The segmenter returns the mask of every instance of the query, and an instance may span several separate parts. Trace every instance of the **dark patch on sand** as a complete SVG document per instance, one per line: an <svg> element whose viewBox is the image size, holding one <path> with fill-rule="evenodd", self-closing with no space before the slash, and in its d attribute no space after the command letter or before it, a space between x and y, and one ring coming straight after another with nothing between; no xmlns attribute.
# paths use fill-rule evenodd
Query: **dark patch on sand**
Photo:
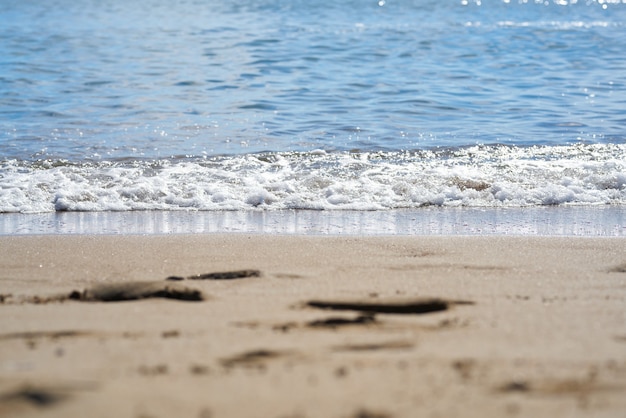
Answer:
<svg viewBox="0 0 626 418"><path fill-rule="evenodd" d="M286 322L288 323L277 324L273 326L272 325L272 330L277 331L279 331L285 333L290 331L295 328L299 328L299 324L295 322Z"/></svg>
<svg viewBox="0 0 626 418"><path fill-rule="evenodd" d="M143 365L139 367L138 371L141 375L146 376L156 376L169 374L168 373L169 370L167 365L163 364L156 364L158 365L148 366Z"/></svg>
<svg viewBox="0 0 626 418"><path fill-rule="evenodd" d="M385 412L368 410L369 409L361 409L355 413L351 418L390 418L393 416L390 414Z"/></svg>
<svg viewBox="0 0 626 418"><path fill-rule="evenodd" d="M360 325L368 325L373 324L377 322L374 314L366 314L364 315L359 315L355 317L351 318L339 317L334 317L312 321L305 324L309 327L316 328L329 328L334 329L345 326Z"/></svg>
<svg viewBox="0 0 626 418"><path fill-rule="evenodd" d="M388 341L390 342L377 343L355 344L350 344L337 346L333 348L336 351L369 351L392 350L404 350L413 348L414 346L413 342L403 341Z"/></svg>
<svg viewBox="0 0 626 418"><path fill-rule="evenodd" d="M540 395L572 395L581 397L585 397L592 393L598 392L615 391L623 391L625 386L598 383L594 374L589 377L581 379L550 380L533 382L523 381L513 381L505 384L498 387L497 390L504 393L524 393Z"/></svg>
<svg viewBox="0 0 626 418"><path fill-rule="evenodd" d="M170 338L176 338L180 336L180 332L177 330L171 330L167 331L163 331L161 334L161 337L165 339Z"/></svg>
<svg viewBox="0 0 626 418"><path fill-rule="evenodd" d="M453 362L452 365L453 368L459 375L463 380L469 380L472 376L473 372L476 367L476 361L471 359L460 359Z"/></svg>
<svg viewBox="0 0 626 418"><path fill-rule="evenodd" d="M232 326L240 328L255 329L259 328L261 325L261 323L257 321L238 321L230 323Z"/></svg>
<svg viewBox="0 0 626 418"><path fill-rule="evenodd" d="M37 295L29 296L24 296L12 298L5 301L6 304L22 304L26 303L31 304L45 304L49 303L62 302L68 299L67 293L62 295L41 296Z"/></svg>
<svg viewBox="0 0 626 418"><path fill-rule="evenodd" d="M529 392L531 388L529 383L525 381L513 381L502 385L497 388L498 391L506 393Z"/></svg>
<svg viewBox="0 0 626 418"><path fill-rule="evenodd" d="M221 365L228 368L235 367L264 367L265 363L270 360L279 358L289 354L286 352L261 349L246 352L241 354L226 358L220 361Z"/></svg>
<svg viewBox="0 0 626 418"><path fill-rule="evenodd" d="M463 328L469 326L469 321L466 319L463 320L457 317L447 318L441 320L434 326L429 329L439 330L448 329Z"/></svg>
<svg viewBox="0 0 626 418"><path fill-rule="evenodd" d="M335 377L339 378L343 378L348 376L349 371L347 367L343 366L339 366L341 367L336 368L334 372Z"/></svg>
<svg viewBox="0 0 626 418"><path fill-rule="evenodd" d="M230 280L247 278L256 277L260 277L262 273L258 270L252 269L244 269L246 270L241 270L222 272L217 272L187 276L188 277L172 276L168 277L166 280L170 281L191 280Z"/></svg>
<svg viewBox="0 0 626 418"><path fill-rule="evenodd" d="M353 317L338 317L338 316L315 320L304 323L292 322L294 321L272 325L272 330L286 333L294 329L302 328L304 327L316 329L328 329L335 330L339 328L355 326L368 326L379 325L380 323L372 313L366 313Z"/></svg>
<svg viewBox="0 0 626 418"><path fill-rule="evenodd" d="M87 302L107 302L136 300L150 298L160 298L173 299L187 301L201 301L206 299L205 295L199 290L186 287L174 283L152 282L145 282L125 282L98 284L91 288L81 291L75 290L67 294L44 296L36 295L5 299L4 303L17 304L29 303L32 304L42 304L63 302L69 300L73 300Z"/></svg>
<svg viewBox="0 0 626 418"><path fill-rule="evenodd" d="M108 283L95 286L82 292L74 291L68 296L69 299L90 302L97 301L106 302L135 300L149 298L163 298L190 301L203 301L205 298L201 291L171 283L155 282L121 282L119 283Z"/></svg>
<svg viewBox="0 0 626 418"><path fill-rule="evenodd" d="M610 269L609 268L609 272L620 273L626 273L626 263L614 267Z"/></svg>
<svg viewBox="0 0 626 418"><path fill-rule="evenodd" d="M434 312L444 311L457 304L473 304L473 302L465 301L451 301L434 298L432 299L419 299L400 301L389 300L391 301L377 300L376 302L370 301L333 301L315 300L306 302L306 306L322 309L335 310L348 310L361 312L385 314L422 314Z"/></svg>
<svg viewBox="0 0 626 418"><path fill-rule="evenodd" d="M301 279L305 277L303 276L298 274L288 273L277 273L273 275L275 278L284 279Z"/></svg>
<svg viewBox="0 0 626 418"><path fill-rule="evenodd" d="M7 403L24 403L43 408L50 407L66 399L67 395L50 390L41 388L25 387L12 392L0 395L0 404Z"/></svg>
<svg viewBox="0 0 626 418"><path fill-rule="evenodd" d="M200 364L192 364L189 368L189 372L193 375L199 376L202 375L207 375L211 373L211 369L208 366Z"/></svg>
<svg viewBox="0 0 626 418"><path fill-rule="evenodd" d="M185 280L185 277L179 276L169 276L164 280L169 281L181 281Z"/></svg>
<svg viewBox="0 0 626 418"><path fill-rule="evenodd" d="M39 339L43 338L56 339L72 337L85 336L92 334L84 331L62 330L60 331L43 331L21 332L12 333L4 334L0 334L0 340L23 339Z"/></svg>

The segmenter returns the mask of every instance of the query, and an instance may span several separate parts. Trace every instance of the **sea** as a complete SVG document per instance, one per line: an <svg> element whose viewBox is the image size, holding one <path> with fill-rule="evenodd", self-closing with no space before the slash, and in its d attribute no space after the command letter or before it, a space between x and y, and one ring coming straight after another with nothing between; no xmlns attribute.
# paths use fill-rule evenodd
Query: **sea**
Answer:
<svg viewBox="0 0 626 418"><path fill-rule="evenodd" d="M187 233L220 232L447 234L500 233L626 236L626 0L144 0L3 0L0 15L0 235L46 233Z"/></svg>

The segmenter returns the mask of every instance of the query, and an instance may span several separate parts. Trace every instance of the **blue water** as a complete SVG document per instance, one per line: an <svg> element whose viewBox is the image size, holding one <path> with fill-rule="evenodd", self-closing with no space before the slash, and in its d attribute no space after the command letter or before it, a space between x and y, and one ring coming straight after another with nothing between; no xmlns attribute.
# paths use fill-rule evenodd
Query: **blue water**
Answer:
<svg viewBox="0 0 626 418"><path fill-rule="evenodd" d="M428 206L523 206L573 204L626 204L626 0L573 1L350 0L338 1L269 0L193 1L4 0L0 18L0 212L28 212L160 209L387 209Z"/></svg>

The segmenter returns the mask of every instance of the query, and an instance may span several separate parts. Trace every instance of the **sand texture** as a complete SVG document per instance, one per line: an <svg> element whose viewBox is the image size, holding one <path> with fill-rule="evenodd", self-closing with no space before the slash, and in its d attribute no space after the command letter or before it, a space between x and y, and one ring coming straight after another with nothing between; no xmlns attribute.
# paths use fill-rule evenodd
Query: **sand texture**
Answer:
<svg viewBox="0 0 626 418"><path fill-rule="evenodd" d="M40 236L0 237L0 417L183 417L206 418L237 417L282 418L517 417L626 417L626 238L488 237L344 237L217 234L213 235Z"/></svg>

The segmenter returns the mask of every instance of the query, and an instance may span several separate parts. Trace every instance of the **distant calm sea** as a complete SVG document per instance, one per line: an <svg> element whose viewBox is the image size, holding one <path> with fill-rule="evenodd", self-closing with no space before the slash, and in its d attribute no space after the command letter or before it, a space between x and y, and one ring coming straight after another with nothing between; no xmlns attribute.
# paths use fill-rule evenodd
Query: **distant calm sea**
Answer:
<svg viewBox="0 0 626 418"><path fill-rule="evenodd" d="M0 15L0 212L28 213L66 211L326 209L377 210L430 206L479 207L516 207L554 205L626 205L626 0L379 0L230 0L226 1L172 0L3 0Z"/></svg>

